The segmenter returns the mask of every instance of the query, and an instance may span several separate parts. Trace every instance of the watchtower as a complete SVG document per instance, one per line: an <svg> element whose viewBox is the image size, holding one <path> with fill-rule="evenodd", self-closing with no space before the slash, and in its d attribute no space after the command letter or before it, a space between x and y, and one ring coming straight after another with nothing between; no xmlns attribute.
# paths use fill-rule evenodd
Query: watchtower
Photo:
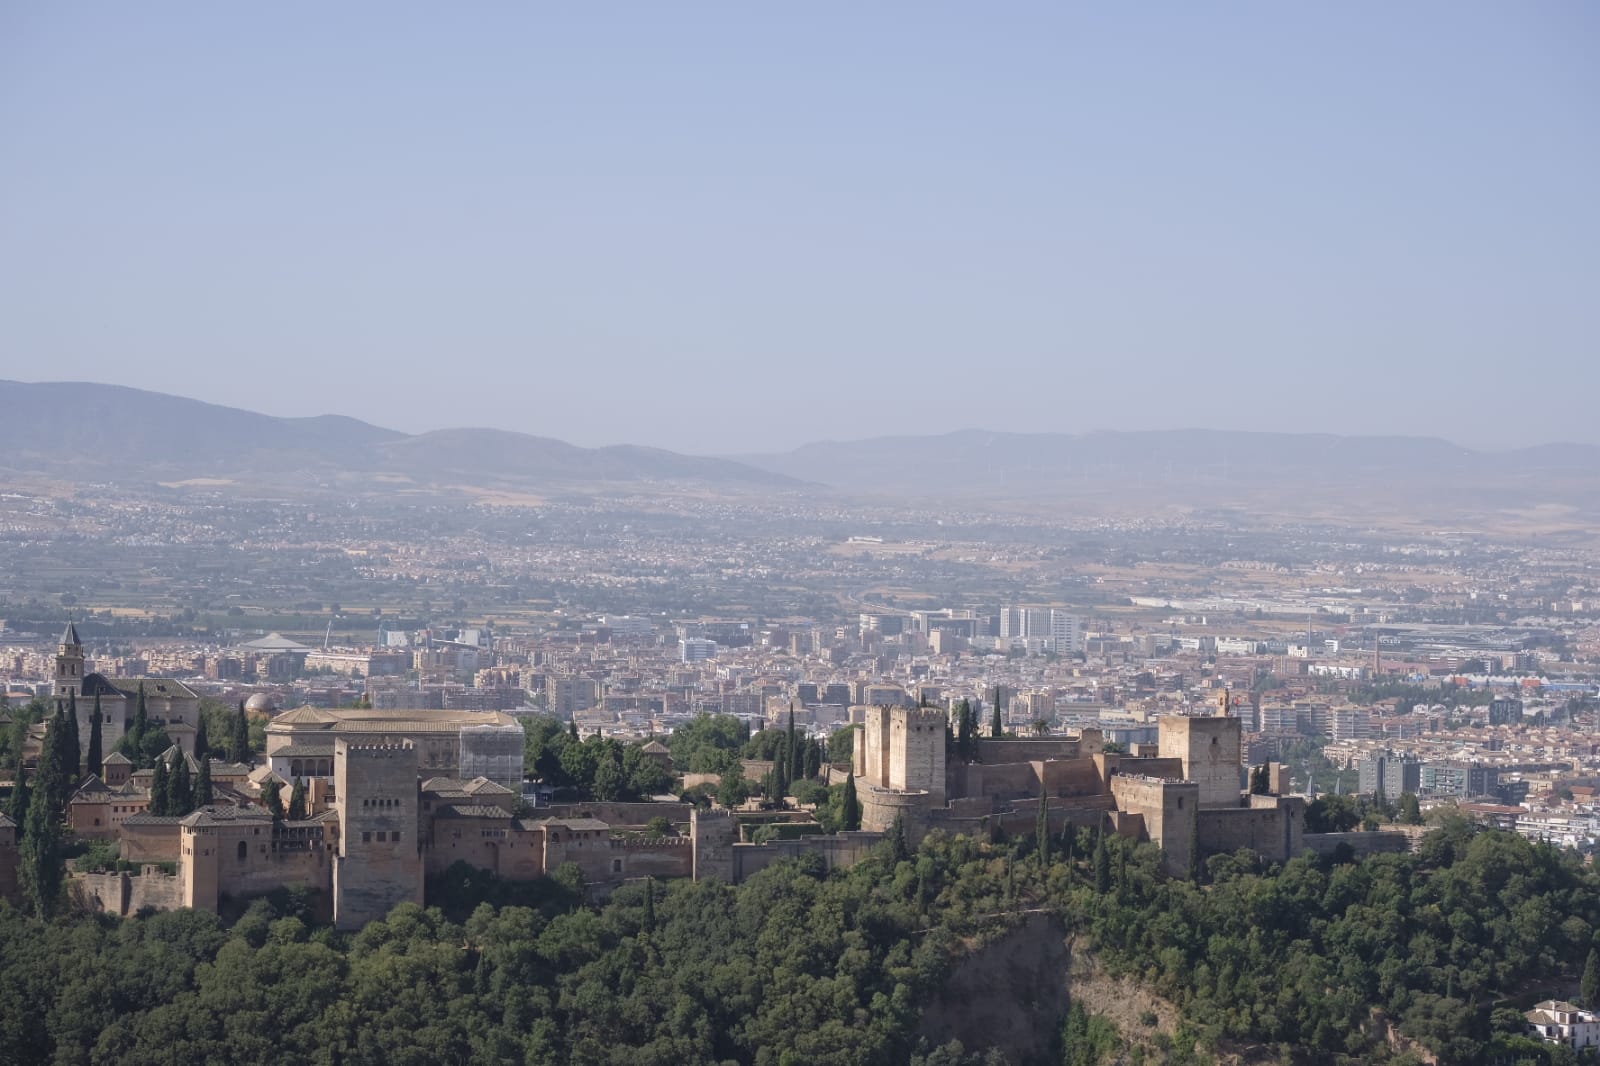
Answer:
<svg viewBox="0 0 1600 1066"><path fill-rule="evenodd" d="M930 796L929 805L934 808L943 807L945 802L945 756L947 712L938 708L892 708L889 718L889 772L888 787L895 790L928 792Z"/></svg>
<svg viewBox="0 0 1600 1066"><path fill-rule="evenodd" d="M1199 804L1202 808L1239 807L1241 792L1241 720L1235 717L1188 717L1172 715L1159 718L1159 753L1161 758L1175 758L1181 761L1184 781L1199 784Z"/></svg>
<svg viewBox="0 0 1600 1066"><path fill-rule="evenodd" d="M353 743L341 738L334 745L334 786L340 826L339 852L334 864L334 924L341 929L353 929L385 916L396 904L409 901L421 904L423 887L419 845L417 751L411 742L370 744Z"/></svg>
<svg viewBox="0 0 1600 1066"><path fill-rule="evenodd" d="M691 810L691 827L693 879L697 881L712 879L733 883L733 844L735 827L733 819L728 811L703 811L696 808Z"/></svg>

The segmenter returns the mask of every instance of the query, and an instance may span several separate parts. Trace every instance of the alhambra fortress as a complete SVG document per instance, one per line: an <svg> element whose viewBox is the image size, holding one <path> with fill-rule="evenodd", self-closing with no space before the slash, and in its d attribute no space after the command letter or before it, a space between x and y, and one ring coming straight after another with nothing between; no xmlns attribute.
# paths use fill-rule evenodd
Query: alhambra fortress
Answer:
<svg viewBox="0 0 1600 1066"><path fill-rule="evenodd" d="M1304 831L1305 799L1283 794L1281 769L1273 766L1267 794L1244 795L1240 720L1226 714L1226 693L1214 716L1160 718L1158 743L1126 753L1106 751L1098 730L1067 737L978 739L973 761L947 760L947 713L937 708L858 706L849 710L856 733L851 767L832 767L832 776L853 775L862 809L862 830L751 843L741 813L678 802L557 804L528 811L522 804L523 734L515 719L502 713L298 708L270 720L265 753L251 765L210 762L217 801L178 818L149 814L151 775L115 753L104 760L104 775L87 777L69 803L68 822L77 837L118 841L124 869L113 873L73 873L69 889L85 906L117 914L185 907L209 909L292 886L311 889L337 927L355 930L403 901L424 902L425 879L461 861L507 879L536 879L569 862L580 868L589 894L599 897L629 880L649 877L742 880L779 859L815 852L829 868L851 865L899 821L913 843L932 830L983 836L1033 833L1042 793L1051 828L1086 827L1158 844L1168 873L1185 877L1212 855L1248 849L1273 862L1347 846L1355 853L1405 849L1412 838L1400 831L1313 835ZM69 625L57 655L56 700L77 709L80 736L87 738L97 695L107 751L123 735L142 682L149 716L174 741L163 760L186 759L192 775L200 699L180 683L163 679L109 679L86 672L82 645ZM259 803L264 784L306 782L308 817L291 822ZM18 827L0 814L0 893L16 894ZM664 817L674 832L647 831L645 824Z"/></svg>

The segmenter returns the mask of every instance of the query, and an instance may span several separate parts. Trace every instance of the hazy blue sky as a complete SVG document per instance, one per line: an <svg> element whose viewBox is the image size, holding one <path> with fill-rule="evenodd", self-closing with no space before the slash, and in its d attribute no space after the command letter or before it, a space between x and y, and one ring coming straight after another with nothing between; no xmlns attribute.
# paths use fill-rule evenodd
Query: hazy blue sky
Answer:
<svg viewBox="0 0 1600 1066"><path fill-rule="evenodd" d="M1478 445L1600 438L1600 5L1451 3L1071 4L0 4L0 378L116 381L279 414L347 413L405 430L491 424L590 444L627 441L698 451L760 451L812 440L971 427L1065 431L1186 426L1431 433Z"/></svg>

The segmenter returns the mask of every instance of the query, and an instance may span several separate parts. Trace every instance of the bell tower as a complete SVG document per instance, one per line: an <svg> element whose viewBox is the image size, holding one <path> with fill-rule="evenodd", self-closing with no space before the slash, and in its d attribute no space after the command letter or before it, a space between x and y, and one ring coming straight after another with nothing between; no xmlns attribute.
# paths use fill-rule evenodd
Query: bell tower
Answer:
<svg viewBox="0 0 1600 1066"><path fill-rule="evenodd" d="M74 624L69 621L60 639L56 667L54 694L57 705L65 712L72 696L81 694L85 668L83 648Z"/></svg>

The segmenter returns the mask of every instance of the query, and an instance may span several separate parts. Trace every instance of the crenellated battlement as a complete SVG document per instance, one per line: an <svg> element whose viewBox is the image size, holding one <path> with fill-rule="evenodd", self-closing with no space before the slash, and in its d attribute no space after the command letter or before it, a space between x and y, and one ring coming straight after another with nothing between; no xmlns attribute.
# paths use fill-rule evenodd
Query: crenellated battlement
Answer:
<svg viewBox="0 0 1600 1066"><path fill-rule="evenodd" d="M384 758L415 751L415 744L409 740L391 743L353 743L343 742L339 745L348 756L364 758Z"/></svg>
<svg viewBox="0 0 1600 1066"><path fill-rule="evenodd" d="M648 848L652 849L669 848L688 848L693 846L693 840L688 837L664 837L658 838L622 837L613 837L608 841L611 848Z"/></svg>

